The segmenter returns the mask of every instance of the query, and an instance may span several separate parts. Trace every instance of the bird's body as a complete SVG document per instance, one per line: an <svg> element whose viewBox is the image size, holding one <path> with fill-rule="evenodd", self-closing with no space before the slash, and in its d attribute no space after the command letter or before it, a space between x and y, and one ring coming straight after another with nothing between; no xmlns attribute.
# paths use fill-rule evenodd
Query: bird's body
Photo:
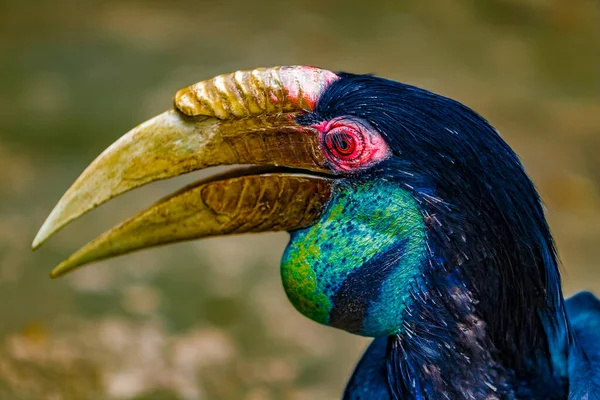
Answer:
<svg viewBox="0 0 600 400"><path fill-rule="evenodd" d="M179 92L175 109L136 128L98 158L67 193L35 240L39 243L70 220L114 196L144 183L216 164L257 164L278 166L259 175L253 170L215 178L178 192L87 245L55 270L58 275L87 262L154 245L212 235L284 229L292 234L281 264L282 281L289 299L300 312L318 322L375 339L359 363L347 387L345 399L600 399L600 302L587 292L564 301L555 249L538 194L517 157L486 120L458 102L415 87L368 75L338 74L306 67L282 67L220 76ZM157 165L149 172L121 154L156 154ZM164 152L176 161L164 168ZM188 138L201 137L197 144Z"/></svg>
<svg viewBox="0 0 600 400"><path fill-rule="evenodd" d="M451 392L435 392L435 396L420 394L418 392L397 394L389 392L390 382L394 382L397 387L410 388L410 377L407 381L401 370L413 355L397 350L398 338L390 337L374 339L356 368L347 386L344 399L349 400L382 399L381 400L403 399L446 398L451 399L460 398L537 399L600 399L600 380L598 371L600 367L600 302L590 292L582 292L566 301L567 312L575 337L573 343L569 346L565 335L558 346L563 351L558 374L545 373L545 379L536 384L536 388L532 389L527 381L522 383L515 376L516 390L507 385L503 393L485 381L477 381L462 387L462 393L458 395ZM439 365L421 365L422 371L440 371ZM482 368L488 371L489 365L483 364ZM467 372L472 373L470 365ZM435 378L430 382L435 385ZM460 353L455 357L463 357Z"/></svg>

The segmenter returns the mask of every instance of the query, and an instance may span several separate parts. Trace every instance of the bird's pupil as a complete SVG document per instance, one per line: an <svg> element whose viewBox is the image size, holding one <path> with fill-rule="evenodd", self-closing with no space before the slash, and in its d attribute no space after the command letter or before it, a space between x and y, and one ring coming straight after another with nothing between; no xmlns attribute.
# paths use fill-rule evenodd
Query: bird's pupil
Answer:
<svg viewBox="0 0 600 400"><path fill-rule="evenodd" d="M341 127L328 131L324 141L329 154L338 159L345 161L352 161L358 156L359 156L362 150L362 143L358 132L348 127Z"/></svg>
<svg viewBox="0 0 600 400"><path fill-rule="evenodd" d="M353 147L354 142L352 137L351 137L346 133L338 133L333 136L333 140L334 146L337 151L343 155L350 155L354 150L354 145Z"/></svg>

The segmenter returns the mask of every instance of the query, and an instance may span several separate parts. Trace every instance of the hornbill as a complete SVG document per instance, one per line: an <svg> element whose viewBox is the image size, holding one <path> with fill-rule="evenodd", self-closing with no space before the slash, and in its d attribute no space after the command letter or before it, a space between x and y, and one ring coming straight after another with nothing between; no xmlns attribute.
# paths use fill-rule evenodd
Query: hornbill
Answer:
<svg viewBox="0 0 600 400"><path fill-rule="evenodd" d="M148 247L211 236L270 231L288 231L291 237L281 260L281 277L288 298L298 311L314 321L374 339L354 371L345 391L345 399L600 399L600 301L586 291L564 300L555 248L537 191L525 172L517 156L485 119L461 103L416 87L370 75L338 73L312 67L292 66L239 71L203 81L176 92L173 108L130 130L93 161L60 200L33 241L34 249L68 223L114 197L144 184L212 166L237 165L234 169L187 186L91 241L54 269L50 275L56 278L82 265Z"/></svg>

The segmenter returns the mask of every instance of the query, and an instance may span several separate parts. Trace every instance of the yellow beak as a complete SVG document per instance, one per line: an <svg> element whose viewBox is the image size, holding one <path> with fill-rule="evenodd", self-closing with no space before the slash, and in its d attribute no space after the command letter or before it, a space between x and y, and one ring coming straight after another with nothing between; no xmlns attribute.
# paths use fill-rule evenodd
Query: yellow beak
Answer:
<svg viewBox="0 0 600 400"><path fill-rule="evenodd" d="M310 67L275 67L222 75L181 90L176 94L174 108L138 126L120 138L92 162L63 196L42 226L32 244L35 250L57 231L92 209L125 192L154 181L217 165L241 165L264 166L241 169L186 187L105 233L82 248L54 269L50 276L58 277L84 264L149 247L203 237L238 233L297 229L308 226L319 218L332 193L331 171L325 162L318 132L313 128L296 124L295 116L311 111L320 94L338 77L331 72Z"/></svg>

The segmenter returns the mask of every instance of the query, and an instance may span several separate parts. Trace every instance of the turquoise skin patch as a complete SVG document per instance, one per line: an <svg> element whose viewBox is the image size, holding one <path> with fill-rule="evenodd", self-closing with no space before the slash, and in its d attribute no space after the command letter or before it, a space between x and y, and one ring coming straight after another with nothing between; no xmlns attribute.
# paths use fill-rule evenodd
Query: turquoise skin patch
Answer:
<svg viewBox="0 0 600 400"><path fill-rule="evenodd" d="M425 254L425 225L417 204L411 195L394 183L382 180L358 184L350 183L339 183L327 209L318 223L308 228L292 232L290 241L284 253L281 264L282 281L288 297L299 312L317 322L347 330L360 335L376 337L390 335L398 332L402 325L402 314L409 300L411 284L420 273L420 266Z"/></svg>

